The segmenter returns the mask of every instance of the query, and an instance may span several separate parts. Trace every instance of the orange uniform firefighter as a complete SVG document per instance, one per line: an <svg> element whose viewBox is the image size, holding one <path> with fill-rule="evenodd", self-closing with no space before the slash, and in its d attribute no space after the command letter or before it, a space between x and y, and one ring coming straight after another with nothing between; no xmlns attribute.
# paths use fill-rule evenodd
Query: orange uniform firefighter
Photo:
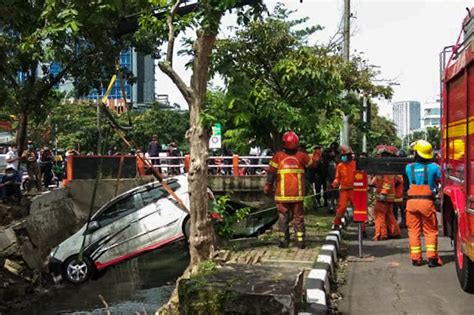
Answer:
<svg viewBox="0 0 474 315"><path fill-rule="evenodd" d="M267 173L267 181L264 187L264 191L267 195L275 186L275 197L276 205L279 216L279 225L280 231L284 233L284 238L280 242L279 246L283 248L288 247L290 239L289 226L291 215L293 216L293 222L296 235L297 245L300 248L305 248L305 238L304 209L303 204L305 192L304 182L305 180L305 167L310 166L312 161L308 154L298 150L299 137L293 132L289 131L282 136L283 144L283 150L277 152L271 159ZM277 184L274 186L275 180Z"/></svg>
<svg viewBox="0 0 474 315"><path fill-rule="evenodd" d="M346 145L342 145L340 149L340 156L341 162L337 164L335 177L332 183L332 188L339 188L339 196L338 205L336 210L336 214L335 218L333 222L333 229L337 229L340 227L342 218L343 218L347 207L349 202L353 203L353 193L354 177L356 168L356 164L354 160L352 160L352 149ZM365 230L365 224L364 226L364 232Z"/></svg>
<svg viewBox="0 0 474 315"><path fill-rule="evenodd" d="M386 239L390 236L392 238L396 238L400 237L401 232L396 219L393 213L393 208L396 196L396 182L397 176L393 175L376 175L373 180L373 184L376 188L376 202L374 207L375 225L374 241ZM378 145L375 153L377 157L385 157L394 156L397 150L394 146Z"/></svg>
<svg viewBox="0 0 474 315"><path fill-rule="evenodd" d="M415 162L406 166L406 174L410 185L408 192L406 208L406 217L408 229L410 256L414 266L420 266L422 263L422 254L420 236L423 231L426 244L426 253L428 260L428 267L434 267L441 266L443 263L439 257L437 252L438 230L438 225L434 201L434 197L436 193L436 186L441 176L440 167L435 163L429 162L433 157L433 150L431 144L423 140L419 140L410 145L415 153Z"/></svg>

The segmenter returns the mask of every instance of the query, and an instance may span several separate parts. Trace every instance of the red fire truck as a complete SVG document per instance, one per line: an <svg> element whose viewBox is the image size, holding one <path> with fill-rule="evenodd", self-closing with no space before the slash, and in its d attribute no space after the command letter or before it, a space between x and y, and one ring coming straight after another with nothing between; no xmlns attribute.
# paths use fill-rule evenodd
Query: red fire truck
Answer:
<svg viewBox="0 0 474 315"><path fill-rule="evenodd" d="M441 70L441 84L442 104L441 129L442 135L441 148L442 188L441 203L443 230L444 234L452 238L454 245L454 252L457 275L462 289L468 292L474 292L474 8L472 8L463 22L461 32L455 45L445 48L440 56Z"/></svg>

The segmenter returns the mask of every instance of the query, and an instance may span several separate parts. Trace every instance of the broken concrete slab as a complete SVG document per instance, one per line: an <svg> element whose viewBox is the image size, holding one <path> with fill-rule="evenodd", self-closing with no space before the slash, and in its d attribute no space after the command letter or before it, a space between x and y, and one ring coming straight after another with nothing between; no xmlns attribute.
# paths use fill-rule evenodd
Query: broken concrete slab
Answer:
<svg viewBox="0 0 474 315"><path fill-rule="evenodd" d="M16 275L18 275L23 271L24 267L20 264L19 263L9 259L6 259L3 267L10 272Z"/></svg>
<svg viewBox="0 0 474 315"><path fill-rule="evenodd" d="M0 257L7 257L16 252L18 249L17 239L15 234L12 228L7 228L3 230L0 230Z"/></svg>
<svg viewBox="0 0 474 315"><path fill-rule="evenodd" d="M236 314L297 314L302 296L303 270L297 268L248 265L233 265L229 264L206 275L198 275L188 279L181 279L178 290L181 314L225 314L229 313Z"/></svg>

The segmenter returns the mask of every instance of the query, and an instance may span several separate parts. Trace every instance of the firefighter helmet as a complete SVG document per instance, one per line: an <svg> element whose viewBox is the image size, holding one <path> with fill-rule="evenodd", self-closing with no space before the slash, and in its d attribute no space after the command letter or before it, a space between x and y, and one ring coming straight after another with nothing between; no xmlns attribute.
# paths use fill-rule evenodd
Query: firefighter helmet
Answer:
<svg viewBox="0 0 474 315"><path fill-rule="evenodd" d="M353 153L351 147L347 145L341 145L340 150L340 154L342 155L351 154Z"/></svg>
<svg viewBox="0 0 474 315"><path fill-rule="evenodd" d="M410 145L411 149L415 151L417 155L424 159L429 159L433 158L433 150L432 145L428 142L424 140L418 140L416 141Z"/></svg>
<svg viewBox="0 0 474 315"><path fill-rule="evenodd" d="M284 148L290 150L296 150L298 147L299 142L299 138L297 134L294 132L292 131L288 131L284 133L282 137L283 145Z"/></svg>

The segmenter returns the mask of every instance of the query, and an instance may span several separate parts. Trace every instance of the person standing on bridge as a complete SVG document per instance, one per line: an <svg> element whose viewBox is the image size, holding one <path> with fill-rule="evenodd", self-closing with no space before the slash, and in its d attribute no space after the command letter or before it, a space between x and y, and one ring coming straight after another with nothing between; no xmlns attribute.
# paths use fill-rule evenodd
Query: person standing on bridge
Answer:
<svg viewBox="0 0 474 315"><path fill-rule="evenodd" d="M271 159L267 173L267 181L263 189L265 194L268 194L276 188L275 193L276 206L279 216L279 226L280 230L284 235L279 244L280 248L288 248L290 240L289 223L292 214L297 243L297 246L301 249L305 248L304 206L303 204L305 192L304 182L305 178L305 168L312 165L312 158L307 154L298 150L299 138L297 134L292 131L285 132L282 138L283 146L283 150L277 152Z"/></svg>
<svg viewBox="0 0 474 315"><path fill-rule="evenodd" d="M442 265L443 263L437 252L438 234L438 224L434 202L437 183L441 176L440 168L437 164L429 161L433 158L433 149L431 144L424 140L419 140L410 145L415 154L415 162L406 166L406 174L410 185L408 192L406 208L406 218L408 229L410 257L414 266L421 266L422 262L421 241L420 242L421 233L423 232L426 244L426 251L429 267L437 267Z"/></svg>

